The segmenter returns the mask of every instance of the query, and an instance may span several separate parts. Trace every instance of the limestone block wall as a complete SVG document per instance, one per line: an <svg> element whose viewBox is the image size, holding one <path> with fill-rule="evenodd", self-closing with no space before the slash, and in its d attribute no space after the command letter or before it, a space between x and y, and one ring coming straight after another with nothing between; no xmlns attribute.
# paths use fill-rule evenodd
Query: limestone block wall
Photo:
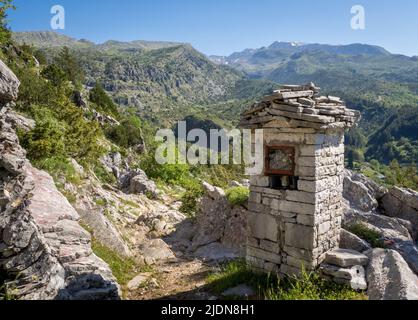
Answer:
<svg viewBox="0 0 418 320"><path fill-rule="evenodd" d="M253 176L251 180L248 225L247 258L248 264L257 270L291 275L300 273L303 267L307 270L316 268L324 259L326 252L338 247L342 213L342 198L343 182L342 173L344 169L344 131L340 129L335 130L319 130L311 128L277 128L268 128L264 130L264 144L268 146L281 145L295 147L295 175L298 179L296 190L276 190L272 188L270 177L265 175Z"/></svg>

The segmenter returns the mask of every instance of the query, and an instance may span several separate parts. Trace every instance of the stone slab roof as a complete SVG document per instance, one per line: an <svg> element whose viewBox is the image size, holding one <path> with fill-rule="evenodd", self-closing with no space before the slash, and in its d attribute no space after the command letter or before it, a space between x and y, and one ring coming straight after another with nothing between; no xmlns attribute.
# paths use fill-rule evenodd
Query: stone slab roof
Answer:
<svg viewBox="0 0 418 320"><path fill-rule="evenodd" d="M338 97L319 95L320 89L312 83L305 85L283 85L271 95L264 97L262 101L253 105L250 109L242 114L239 126L243 128L267 128L274 127L278 128L282 127L293 128L333 129L343 129L352 127L360 120L360 112L347 108L343 100Z"/></svg>

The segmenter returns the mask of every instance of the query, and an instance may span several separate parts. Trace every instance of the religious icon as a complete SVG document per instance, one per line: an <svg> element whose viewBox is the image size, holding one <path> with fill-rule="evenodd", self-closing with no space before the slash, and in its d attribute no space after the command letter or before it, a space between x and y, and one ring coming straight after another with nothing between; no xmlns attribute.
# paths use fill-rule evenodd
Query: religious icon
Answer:
<svg viewBox="0 0 418 320"><path fill-rule="evenodd" d="M268 146L266 149L266 174L271 174L288 175L293 176L295 167L295 151L294 147L282 146Z"/></svg>

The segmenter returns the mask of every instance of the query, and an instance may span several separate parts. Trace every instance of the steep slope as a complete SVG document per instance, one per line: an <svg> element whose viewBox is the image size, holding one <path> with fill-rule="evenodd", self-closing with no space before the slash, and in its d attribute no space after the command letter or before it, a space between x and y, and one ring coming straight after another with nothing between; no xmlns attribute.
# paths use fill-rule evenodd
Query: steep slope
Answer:
<svg viewBox="0 0 418 320"><path fill-rule="evenodd" d="M18 90L19 82L12 72L1 62L0 110L0 170L1 174L0 183L1 203L0 226L0 266L2 277L0 287L6 286L7 293L18 299L39 299L48 300L52 299L79 300L119 299L120 290L108 265L94 254L91 247L91 237L79 224L80 217L68 201L57 189L51 176L45 172L35 169L26 158L26 153L20 145L15 130L31 130L35 124L16 114L11 109L11 101L16 99Z"/></svg>

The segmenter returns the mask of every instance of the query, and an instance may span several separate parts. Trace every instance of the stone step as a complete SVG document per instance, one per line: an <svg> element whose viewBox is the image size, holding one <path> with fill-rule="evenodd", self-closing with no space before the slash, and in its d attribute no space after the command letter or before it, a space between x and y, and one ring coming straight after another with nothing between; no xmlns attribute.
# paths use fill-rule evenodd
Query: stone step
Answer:
<svg viewBox="0 0 418 320"><path fill-rule="evenodd" d="M356 266L359 265L363 266L367 265L369 260L367 256L356 251L347 249L336 249L326 254L325 263L338 266L343 268Z"/></svg>

